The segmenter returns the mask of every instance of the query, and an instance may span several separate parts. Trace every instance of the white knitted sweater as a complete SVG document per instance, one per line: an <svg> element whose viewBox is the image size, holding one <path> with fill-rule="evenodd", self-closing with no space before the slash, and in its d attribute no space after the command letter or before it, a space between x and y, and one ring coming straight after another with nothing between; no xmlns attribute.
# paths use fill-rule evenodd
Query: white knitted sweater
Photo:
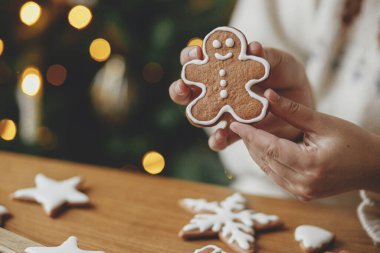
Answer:
<svg viewBox="0 0 380 253"><path fill-rule="evenodd" d="M380 134L380 10L380 1L375 0L240 0L236 7L230 24L245 33L249 42L255 40L260 42L266 47L276 47L292 53L305 64L309 78L311 82L319 111L345 119L354 123L375 133ZM240 191L261 195L268 195L276 197L284 197L289 196L271 181L253 162L242 142L240 141L220 153L221 159L228 170L235 174L236 178L232 186ZM341 204L358 202L357 193L335 197L328 199L330 203ZM376 233L369 233L373 240L380 242L380 224ZM361 222L366 224L363 212L366 208L361 208Z"/></svg>

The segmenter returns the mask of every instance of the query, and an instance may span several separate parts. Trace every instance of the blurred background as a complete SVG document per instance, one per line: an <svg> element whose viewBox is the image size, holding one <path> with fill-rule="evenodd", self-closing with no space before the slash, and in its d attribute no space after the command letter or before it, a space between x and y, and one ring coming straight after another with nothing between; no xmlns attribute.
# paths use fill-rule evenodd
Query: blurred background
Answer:
<svg viewBox="0 0 380 253"><path fill-rule="evenodd" d="M199 45L203 37L215 27L227 24L235 2L228 0L67 0L43 0L26 1L0 0L0 149L91 164L103 165L142 172L159 173L169 176L220 184L229 182L217 155L208 148L206 132L190 125L184 115L184 107L177 106L170 99L167 91L171 82L179 78L180 71L179 56L181 49L187 45ZM165 160L165 169L161 171Z"/></svg>

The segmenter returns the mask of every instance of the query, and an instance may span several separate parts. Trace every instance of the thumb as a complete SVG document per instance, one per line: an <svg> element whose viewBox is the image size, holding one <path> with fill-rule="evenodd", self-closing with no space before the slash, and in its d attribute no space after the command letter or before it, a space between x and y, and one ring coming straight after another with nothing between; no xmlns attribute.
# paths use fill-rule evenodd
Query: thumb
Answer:
<svg viewBox="0 0 380 253"><path fill-rule="evenodd" d="M301 130L306 131L315 131L320 129L322 122L321 118L321 114L299 103L293 101L281 96L271 89L267 89L263 95L269 100L270 107L270 111L276 116L284 120L293 126Z"/></svg>

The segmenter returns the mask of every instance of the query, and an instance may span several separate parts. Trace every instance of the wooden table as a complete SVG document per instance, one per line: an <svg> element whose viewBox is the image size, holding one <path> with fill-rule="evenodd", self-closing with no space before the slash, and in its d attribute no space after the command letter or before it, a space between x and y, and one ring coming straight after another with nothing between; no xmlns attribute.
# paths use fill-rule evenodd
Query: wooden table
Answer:
<svg viewBox="0 0 380 253"><path fill-rule="evenodd" d="M191 216L177 205L178 200L185 197L204 198L211 200L220 200L233 192L228 188L140 174L106 168L16 154L0 152L0 203L8 207L14 217L6 222L5 228L41 244L51 246L60 244L71 235L78 236L80 247L86 249L103 250L109 253L192 253L195 249L210 243L216 244L231 253L226 246L216 240L186 242L178 238L177 234L181 227L188 222ZM300 252L298 245L293 238L294 227L301 224L312 224L326 228L334 232L338 238L334 249L348 249L352 253L363 253L380 252L380 248L375 248L360 226L354 209L338 208L308 203L251 196L247 196L255 210L279 215L286 223L285 230L260 235L258 239L259 253ZM10 200L9 195L17 189L34 186L34 176L40 172L57 179L64 179L81 174L86 179L85 184L94 207L89 209L79 208L71 208L55 219L49 218L39 205L20 202Z"/></svg>

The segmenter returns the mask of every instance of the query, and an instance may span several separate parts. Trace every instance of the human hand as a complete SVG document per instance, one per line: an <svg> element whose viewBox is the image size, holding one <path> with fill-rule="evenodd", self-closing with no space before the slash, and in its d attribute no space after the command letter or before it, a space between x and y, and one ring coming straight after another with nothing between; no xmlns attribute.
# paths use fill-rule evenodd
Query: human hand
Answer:
<svg viewBox="0 0 380 253"><path fill-rule="evenodd" d="M300 200L308 200L332 195L356 189L365 189L380 192L380 137L361 128L347 121L328 115L317 112L305 106L280 96L269 88L263 95L268 99L271 113L304 132L304 137L302 143L295 143L252 126L235 122L230 125L231 130L242 138L251 156L264 172L268 175L280 186Z"/></svg>
<svg viewBox="0 0 380 253"><path fill-rule="evenodd" d="M261 95L268 88L272 88L282 95L309 107L313 107L313 100L309 83L303 66L292 56L280 50L270 48L264 49L259 42L253 42L248 45L247 54L263 57L271 64L271 71L268 79L252 87L253 91ZM295 139L300 135L300 131L281 119L269 112L267 116L262 121L252 124L256 127L264 130L283 138L290 139ZM222 150L232 143L241 138L229 129L229 124L233 121L232 117L226 116L227 126L216 130L209 138L209 144L210 148L216 151ZM169 93L173 101L181 105L185 105L200 95L200 89L192 86L187 86L180 78L170 86ZM182 49L180 60L182 64L194 59L203 59L202 51L200 47L195 46Z"/></svg>

